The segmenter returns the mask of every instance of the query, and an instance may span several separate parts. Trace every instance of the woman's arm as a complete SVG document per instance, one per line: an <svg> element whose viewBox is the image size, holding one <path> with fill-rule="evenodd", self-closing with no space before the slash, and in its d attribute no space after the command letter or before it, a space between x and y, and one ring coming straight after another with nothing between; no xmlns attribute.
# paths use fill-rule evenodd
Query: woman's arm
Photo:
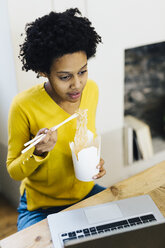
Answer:
<svg viewBox="0 0 165 248"><path fill-rule="evenodd" d="M22 109L16 102L16 100L14 100L11 106L9 114L8 123L8 146L7 165L7 169L11 177L16 180L21 180L29 176L42 164L47 160L49 156L49 152L54 146L57 140L57 133L53 134L49 131L45 138L39 143L38 143L36 147L33 147L25 153L21 155L21 150L23 150L25 144L30 138L30 124L26 114ZM43 131L40 130L37 135Z"/></svg>

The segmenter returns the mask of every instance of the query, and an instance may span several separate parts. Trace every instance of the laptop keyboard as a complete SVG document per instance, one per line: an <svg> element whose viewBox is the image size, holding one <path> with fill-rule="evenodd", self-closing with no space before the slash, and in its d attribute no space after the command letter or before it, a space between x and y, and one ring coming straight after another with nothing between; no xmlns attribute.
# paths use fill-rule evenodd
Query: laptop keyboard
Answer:
<svg viewBox="0 0 165 248"><path fill-rule="evenodd" d="M156 219L153 214L148 214L146 215L140 216L132 218L126 219L119 221L111 223L100 225L94 226L89 228L85 228L77 230L70 232L63 233L61 234L61 238L64 243L70 240L73 240L87 237L102 234L100 233L112 232L115 230L123 229L132 227L133 226L144 224L150 222L156 221Z"/></svg>

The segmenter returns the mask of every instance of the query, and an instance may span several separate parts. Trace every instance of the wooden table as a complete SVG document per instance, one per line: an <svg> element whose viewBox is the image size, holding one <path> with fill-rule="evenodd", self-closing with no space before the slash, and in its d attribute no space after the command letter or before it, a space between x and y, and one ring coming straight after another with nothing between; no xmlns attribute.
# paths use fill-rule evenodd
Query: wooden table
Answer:
<svg viewBox="0 0 165 248"><path fill-rule="evenodd" d="M164 161L134 176L122 181L99 193L67 209L74 209L82 207L87 206L95 205L107 202L145 194L149 194L152 198L164 216L165 216L165 161ZM47 220L44 220L34 225L14 234L0 241L0 248L9 248L13 247L20 248L53 248L53 246L48 226Z"/></svg>

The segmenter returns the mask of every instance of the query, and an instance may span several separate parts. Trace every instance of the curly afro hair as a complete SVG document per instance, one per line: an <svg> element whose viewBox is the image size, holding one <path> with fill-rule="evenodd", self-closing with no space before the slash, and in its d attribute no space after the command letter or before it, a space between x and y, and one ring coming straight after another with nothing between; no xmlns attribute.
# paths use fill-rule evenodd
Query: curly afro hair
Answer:
<svg viewBox="0 0 165 248"><path fill-rule="evenodd" d="M71 8L62 13L50 12L49 14L37 19L33 22L26 25L25 32L26 30L26 35L24 43L20 47L20 57L23 64L22 69L26 71L31 70L35 71L37 73L41 72L49 74L50 70L53 60L62 56L66 54L80 51L84 51L86 54L88 59L91 57L95 56L97 44L101 42L101 37L96 33L95 28L91 26L91 22L86 18L81 16L81 12L76 8Z"/></svg>

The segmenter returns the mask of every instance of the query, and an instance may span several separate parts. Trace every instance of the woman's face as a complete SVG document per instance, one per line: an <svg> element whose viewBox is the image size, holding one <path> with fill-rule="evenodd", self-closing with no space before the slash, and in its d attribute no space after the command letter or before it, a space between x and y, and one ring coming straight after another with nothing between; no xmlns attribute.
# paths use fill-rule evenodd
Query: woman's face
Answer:
<svg viewBox="0 0 165 248"><path fill-rule="evenodd" d="M88 75L87 68L87 57L85 53L83 52L76 52L71 54L67 54L59 58L54 61L51 67L50 73L48 77L50 83L52 88L54 97L56 101L60 103L65 102L75 102L80 101L82 93L83 90L86 84Z"/></svg>

